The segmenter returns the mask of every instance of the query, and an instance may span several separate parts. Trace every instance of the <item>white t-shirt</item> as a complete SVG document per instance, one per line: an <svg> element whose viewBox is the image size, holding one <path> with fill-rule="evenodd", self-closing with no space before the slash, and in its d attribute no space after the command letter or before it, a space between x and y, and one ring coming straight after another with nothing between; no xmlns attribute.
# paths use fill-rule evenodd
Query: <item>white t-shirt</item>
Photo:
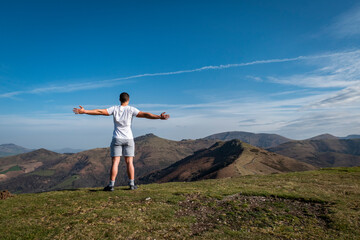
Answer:
<svg viewBox="0 0 360 240"><path fill-rule="evenodd" d="M133 139L133 135L131 129L131 125L133 117L137 115L140 111L136 108L128 105L124 106L119 105L117 106L113 106L107 109L108 114L113 116L114 123L114 127L113 138L124 139Z"/></svg>

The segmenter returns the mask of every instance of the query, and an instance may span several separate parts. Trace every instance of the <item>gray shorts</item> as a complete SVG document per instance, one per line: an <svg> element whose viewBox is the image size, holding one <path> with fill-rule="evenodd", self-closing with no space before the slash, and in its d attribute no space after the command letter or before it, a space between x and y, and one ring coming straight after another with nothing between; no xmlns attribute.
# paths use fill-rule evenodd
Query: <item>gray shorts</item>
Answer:
<svg viewBox="0 0 360 240"><path fill-rule="evenodd" d="M113 138L111 144L110 149L111 153L111 157L122 156L128 156L133 157L135 152L135 144L133 139L123 139Z"/></svg>

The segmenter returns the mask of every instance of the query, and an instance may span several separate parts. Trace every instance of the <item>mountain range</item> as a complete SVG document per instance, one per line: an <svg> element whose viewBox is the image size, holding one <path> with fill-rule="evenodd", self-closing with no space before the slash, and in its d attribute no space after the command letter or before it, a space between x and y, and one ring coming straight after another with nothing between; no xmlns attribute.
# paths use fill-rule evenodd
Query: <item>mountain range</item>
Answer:
<svg viewBox="0 0 360 240"><path fill-rule="evenodd" d="M360 166L360 140L354 134L344 138L340 138L327 134L322 135L306 140L297 141L285 138L275 134L255 134L243 132L229 132L211 135L203 139L174 141L158 137L152 134L136 137L136 155L134 160L136 181L143 183L170 181L191 181L200 179L230 177L240 175L278 173L283 172L308 170L320 167L339 166ZM111 161L109 154L109 148L98 148L71 154L61 154L44 149L40 149L30 152L0 158L0 189L7 189L14 193L38 192L63 189L67 188L96 187L107 185ZM116 185L127 185L127 177L124 161L121 161Z"/></svg>
<svg viewBox="0 0 360 240"><path fill-rule="evenodd" d="M225 132L211 135L204 138L205 139L219 140L226 141L236 139L240 140L244 142L258 147L265 148L273 147L286 142L291 141L291 139L275 134L271 134L261 133L257 134L248 132L238 131L233 131L229 132Z"/></svg>
<svg viewBox="0 0 360 240"><path fill-rule="evenodd" d="M7 189L13 192L37 192L73 188L103 186L108 183L111 160L109 148L97 148L73 154L59 154L45 149L41 149L19 155L0 158L0 189ZM134 161L136 172L136 176L140 177L152 171L162 169L191 154L198 150L211 146L216 141L207 139L174 141L161 138L151 134L135 138L136 146L136 155ZM126 185L128 180L124 161L121 161L117 181L117 185Z"/></svg>

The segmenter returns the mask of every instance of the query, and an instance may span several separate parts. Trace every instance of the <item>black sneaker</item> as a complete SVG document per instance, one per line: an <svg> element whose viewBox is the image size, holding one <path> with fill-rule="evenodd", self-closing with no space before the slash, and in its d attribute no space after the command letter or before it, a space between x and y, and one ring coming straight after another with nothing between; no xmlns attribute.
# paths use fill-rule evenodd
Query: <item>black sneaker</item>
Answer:
<svg viewBox="0 0 360 240"><path fill-rule="evenodd" d="M138 187L135 185L129 185L129 190L136 190Z"/></svg>
<svg viewBox="0 0 360 240"><path fill-rule="evenodd" d="M108 186L110 185L106 186L103 190L104 191L114 191L114 187L112 186Z"/></svg>

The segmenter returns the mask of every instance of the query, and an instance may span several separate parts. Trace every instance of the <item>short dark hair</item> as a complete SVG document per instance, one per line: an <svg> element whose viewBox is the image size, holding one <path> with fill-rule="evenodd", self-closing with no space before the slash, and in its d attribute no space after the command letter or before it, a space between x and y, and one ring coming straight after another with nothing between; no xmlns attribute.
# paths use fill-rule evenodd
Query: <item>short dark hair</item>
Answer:
<svg viewBox="0 0 360 240"><path fill-rule="evenodd" d="M130 98L128 93L124 92L123 91L120 95L119 99L121 103L124 103L128 101L129 99Z"/></svg>

